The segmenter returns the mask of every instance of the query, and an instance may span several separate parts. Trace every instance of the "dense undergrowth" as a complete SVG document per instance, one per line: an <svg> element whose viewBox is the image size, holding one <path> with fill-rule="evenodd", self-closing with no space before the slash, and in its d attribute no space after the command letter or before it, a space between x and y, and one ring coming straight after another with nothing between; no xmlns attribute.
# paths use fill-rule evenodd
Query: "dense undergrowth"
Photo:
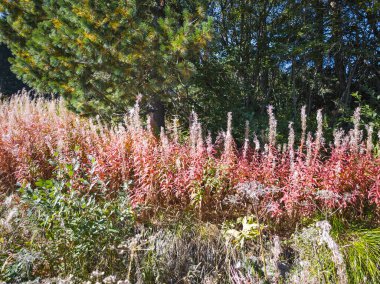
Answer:
<svg viewBox="0 0 380 284"><path fill-rule="evenodd" d="M227 130L213 140L210 135L206 135L194 113L189 131L179 128L175 119L157 138L139 116L138 105L133 109L123 125L108 127L99 122L81 118L66 110L62 102L39 99L31 101L25 94L1 103L0 110L0 233L0 280L9 282L36 281L65 282L98 281L128 283L375 283L380 281L378 262L380 255L379 206L380 200L380 159L372 125L366 125L364 134L360 126L360 108L353 115L353 127L350 131L336 130L333 143L323 138L322 113L318 112L316 134L307 132L307 121L304 108L301 112L302 132L296 136L290 123L287 145L276 144L276 122L272 108L268 107L269 121L268 136L258 138L247 131L244 146L238 150L231 134L231 116L228 117Z"/></svg>

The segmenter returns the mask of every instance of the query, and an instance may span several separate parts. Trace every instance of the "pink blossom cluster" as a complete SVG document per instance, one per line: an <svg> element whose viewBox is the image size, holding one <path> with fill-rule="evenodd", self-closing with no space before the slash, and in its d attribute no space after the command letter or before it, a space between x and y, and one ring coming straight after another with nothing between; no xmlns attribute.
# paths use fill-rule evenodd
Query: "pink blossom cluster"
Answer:
<svg viewBox="0 0 380 284"><path fill-rule="evenodd" d="M35 182L39 178L50 179L60 165L78 163L72 178L72 187L77 190L86 191L96 190L95 183L105 185L110 194L125 189L134 205L147 205L153 208L190 209L204 213L229 214L239 211L254 210L266 218L281 220L281 218L300 218L318 213L346 212L350 214L361 214L370 207L376 210L380 202L380 159L376 153L378 145L373 142L373 126L368 124L364 133L360 126L360 109L355 110L353 127L348 133L340 129L334 132L334 141L328 144L323 136L322 111L317 112L317 133L307 132L305 108L301 110L302 133L297 145L293 123L289 124L288 144L278 144L276 140L276 121L273 108L269 106L269 136L260 143L255 134L251 142L248 123L243 147L238 150L232 136L232 115L228 115L227 131L219 134L215 141L204 133L196 114L192 114L188 138L183 141L176 118L166 132L163 128L159 136L153 134L148 124L140 120L138 104L129 114L122 125L115 127L104 126L99 120L81 118L67 110L62 101L37 99L32 101L25 94L0 103L0 192L12 191L17 183ZM92 176L93 183L83 183L83 176Z"/></svg>

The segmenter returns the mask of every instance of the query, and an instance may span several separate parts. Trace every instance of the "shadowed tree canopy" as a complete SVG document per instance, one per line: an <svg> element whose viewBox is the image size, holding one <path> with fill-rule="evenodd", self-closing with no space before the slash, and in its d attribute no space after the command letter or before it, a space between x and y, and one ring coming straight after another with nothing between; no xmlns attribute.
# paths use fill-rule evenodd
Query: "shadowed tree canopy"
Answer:
<svg viewBox="0 0 380 284"><path fill-rule="evenodd" d="M21 81L17 79L16 75L10 71L10 64L9 59L13 57L10 51L7 47L6 45L2 44L0 46L0 93L4 95L9 96L15 93L21 89L26 86L21 82Z"/></svg>
<svg viewBox="0 0 380 284"><path fill-rule="evenodd" d="M362 114L375 116L380 110L380 99L379 36L380 2L372 0L349 1L343 0L209 0L209 12L213 19L215 32L207 60L200 66L192 97L196 111L212 127L224 125L225 117L230 110L234 113L235 130L240 129L240 137L244 136L244 120L249 120L256 129L266 124L262 120L265 116L267 104L275 106L277 115L284 124L278 126L287 132L287 120L296 121L301 107L306 104L308 115L315 115L317 109L322 108L328 117L328 123L335 125L341 121L348 119L355 107L361 105L363 110L372 110Z"/></svg>

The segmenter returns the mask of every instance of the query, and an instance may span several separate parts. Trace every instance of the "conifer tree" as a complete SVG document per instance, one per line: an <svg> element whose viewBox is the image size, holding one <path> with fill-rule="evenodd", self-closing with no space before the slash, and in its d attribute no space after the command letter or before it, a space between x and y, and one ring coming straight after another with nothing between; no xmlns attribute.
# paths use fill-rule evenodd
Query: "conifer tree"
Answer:
<svg viewBox="0 0 380 284"><path fill-rule="evenodd" d="M23 0L18 1L0 0L0 40L8 45L15 57L12 61L12 69L25 83L42 92L51 92L61 94L67 101L71 108L85 115L99 115L105 119L120 119L139 94L143 94L143 103L148 106L158 127L164 124L164 104L169 101L173 89L191 77L194 67L211 36L211 21L206 17L204 1L144 0Z"/></svg>

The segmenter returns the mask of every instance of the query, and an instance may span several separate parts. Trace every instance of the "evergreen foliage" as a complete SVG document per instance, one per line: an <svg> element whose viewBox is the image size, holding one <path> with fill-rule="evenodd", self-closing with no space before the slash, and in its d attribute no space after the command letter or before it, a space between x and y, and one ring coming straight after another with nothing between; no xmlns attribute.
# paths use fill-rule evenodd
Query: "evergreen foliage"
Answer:
<svg viewBox="0 0 380 284"><path fill-rule="evenodd" d="M65 97L72 108L86 115L98 115L108 119L123 116L138 94L143 94L152 104L170 99L173 88L187 80L194 71L194 62L199 60L200 54L210 37L210 24L205 15L205 7L201 1L127 1L114 0L108 1L67 0L51 1L9 1L3 0L0 5L3 15L0 22L1 40L9 46L16 57L13 61L12 69L25 82L39 91L59 93Z"/></svg>

